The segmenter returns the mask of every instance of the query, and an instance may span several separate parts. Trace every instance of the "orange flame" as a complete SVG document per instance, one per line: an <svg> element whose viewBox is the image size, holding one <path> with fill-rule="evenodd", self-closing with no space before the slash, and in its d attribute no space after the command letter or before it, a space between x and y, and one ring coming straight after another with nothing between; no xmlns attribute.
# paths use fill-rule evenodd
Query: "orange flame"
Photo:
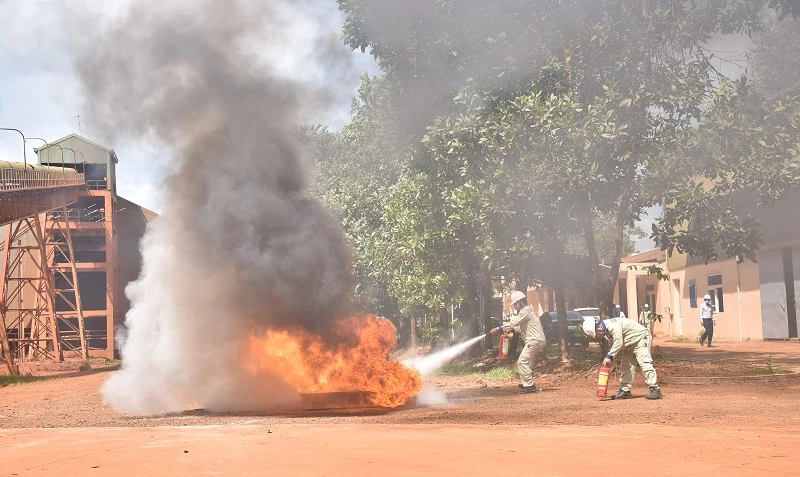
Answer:
<svg viewBox="0 0 800 477"><path fill-rule="evenodd" d="M396 407L404 404L422 389L422 379L419 372L389 358L389 351L396 346L396 330L391 321L368 315L338 321L334 326L334 332L341 336L355 335L356 340L336 345L329 344L321 337L303 330L283 331L270 330L262 334L252 336L247 349L248 353L247 365L252 373L266 371L279 377L302 393L349 391L367 391L372 393L371 401L375 405L385 407Z"/></svg>

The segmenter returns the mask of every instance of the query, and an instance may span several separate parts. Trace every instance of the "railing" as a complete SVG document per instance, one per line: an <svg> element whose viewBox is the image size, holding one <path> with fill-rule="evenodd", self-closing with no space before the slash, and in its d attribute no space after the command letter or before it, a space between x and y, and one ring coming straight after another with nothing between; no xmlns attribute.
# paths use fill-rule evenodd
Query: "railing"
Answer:
<svg viewBox="0 0 800 477"><path fill-rule="evenodd" d="M40 189L83 185L85 183L84 174L22 169L0 168L0 191Z"/></svg>
<svg viewBox="0 0 800 477"><path fill-rule="evenodd" d="M67 220L74 222L103 222L105 219L105 210L102 208L90 206L86 208L67 208ZM53 220L64 220L64 214L59 209L49 213Z"/></svg>
<svg viewBox="0 0 800 477"><path fill-rule="evenodd" d="M108 186L107 180L87 180L86 183L87 189L92 190L106 190Z"/></svg>

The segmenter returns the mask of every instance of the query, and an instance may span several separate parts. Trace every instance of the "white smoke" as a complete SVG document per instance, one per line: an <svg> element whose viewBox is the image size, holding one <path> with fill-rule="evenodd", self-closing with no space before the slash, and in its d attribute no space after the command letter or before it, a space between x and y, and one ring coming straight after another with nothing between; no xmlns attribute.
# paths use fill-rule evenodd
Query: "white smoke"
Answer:
<svg viewBox="0 0 800 477"><path fill-rule="evenodd" d="M323 335L333 320L349 315L351 294L350 253L339 226L318 203L307 195L309 169L294 133L303 115L334 96L280 70L300 58L310 62L309 75L324 68L334 84L349 88L357 82L358 74L349 75L350 53L340 42L335 25L318 12L328 10L333 2L274 0L200 0L135 3L108 26L77 59L92 116L103 121L109 139L156 139L179 163L164 185L166 201L162 216L150 225L142 243L142 276L125 290L132 303L121 342L122 368L107 381L102 391L107 402L125 413L150 414L173 412L195 405L214 410L267 409L297 404L297 393L275 377L245 373L243 350L252 332L298 326ZM292 49L298 36L306 42L305 48ZM296 60L275 64L276 59L289 55Z"/></svg>

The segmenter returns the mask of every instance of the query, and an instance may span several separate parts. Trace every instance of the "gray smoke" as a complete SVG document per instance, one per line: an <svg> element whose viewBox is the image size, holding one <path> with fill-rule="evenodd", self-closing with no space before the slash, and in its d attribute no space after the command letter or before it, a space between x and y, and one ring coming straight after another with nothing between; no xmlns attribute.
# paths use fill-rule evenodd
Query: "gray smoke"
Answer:
<svg viewBox="0 0 800 477"><path fill-rule="evenodd" d="M307 62L324 66L340 85L349 68L349 54L314 2L227 0L202 0L181 2L137 3L105 29L77 61L94 121L103 124L109 137L156 140L179 164L164 184L167 199L162 215L149 229L142 243L143 263L141 278L126 289L132 303L121 345L123 367L102 388L106 401L124 412L140 414L174 412L193 404L216 410L264 409L293 402L298 396L273 376L252 377L241 370L242 347L254 330L300 327L324 334L331 322L350 313L351 255L340 228L321 205L306 194L310 173L294 132L299 122L334 95L287 73L304 53L293 48L298 36L313 46L305 52Z"/></svg>

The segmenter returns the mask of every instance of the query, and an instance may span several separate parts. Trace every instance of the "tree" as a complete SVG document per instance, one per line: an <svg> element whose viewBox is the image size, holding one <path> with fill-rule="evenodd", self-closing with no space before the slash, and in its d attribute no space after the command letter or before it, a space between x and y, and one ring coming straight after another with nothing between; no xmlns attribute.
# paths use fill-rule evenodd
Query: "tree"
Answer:
<svg viewBox="0 0 800 477"><path fill-rule="evenodd" d="M792 2L717 0L701 3L660 0L524 2L513 0L468 3L416 0L404 5L378 0L339 0L346 17L344 38L353 48L371 49L385 73L383 98L399 116L391 130L397 140L387 149L407 151L414 160L402 162L394 185L381 188L365 227L352 227L354 239L371 243L363 249L372 276L383 276L407 314L415 307L433 309L448 301L464 299L473 332L478 332L477 294L487 284L491 264L501 261L513 263L520 281L527 284L526 265L546 256L551 279L561 289L565 245L580 235L590 262L595 293L604 316L609 314L619 263L629 244L627 233L646 207L663 202L671 207L653 233L661 247L703 252L693 244L719 240L729 253L750 254L759 243L751 225L711 219L711 231L678 226L700 204L723 200L746 180L736 173L737 161L746 157L748 166L756 166L760 157L771 162L750 182L774 197L795 184L791 153L795 139L791 97L753 117L741 111L760 111L756 102L744 107L742 88L733 87L713 69L705 43L715 33L756 32L761 28L761 8L769 2L780 14L796 14ZM726 180L739 181L698 194L688 171L705 172L684 158L713 151ZM733 121L746 132L739 147L748 154L722 158L725 123ZM774 135L759 138L757 127L769 118ZM365 188L356 190L348 204L359 204ZM563 298L559 316L562 341L565 337ZM610 277L599 266L600 259L609 259ZM363 144L375 144L378 155L384 146L363 136ZM704 151L702 137L713 138Z"/></svg>
<svg viewBox="0 0 800 477"><path fill-rule="evenodd" d="M513 114L522 115L525 107L549 106L545 121L534 120L521 134L536 137L537 146L559 158L549 163L551 192L564 191L556 219L579 219L593 269L594 287L603 314L608 314L625 241L625 231L660 195L652 190L653 179L673 164L664 161L683 141L687 141L709 98L721 92L715 86L721 79L715 72L704 44L714 33L753 32L761 28L759 12L768 3L783 14L797 14L792 2L713 1L702 4L647 0L635 1L482 2L465 6L449 2L416 1L410 9L400 11L381 1L340 1L347 16L345 35L352 47L370 48L387 72L416 93L423 92L434 113L452 116L460 107L444 100L440 108L437 98L468 94L479 97L483 108L510 102ZM609 278L599 268L594 223L600 211L615 214L614 250ZM514 98L528 98L525 105L514 110Z"/></svg>
<svg viewBox="0 0 800 477"><path fill-rule="evenodd" d="M800 75L800 57L797 53L800 49L800 25L795 21L779 21L773 16L769 15L765 21L767 26L753 38L755 47L752 53L752 68L757 90L768 96L773 96L788 92L792 87L797 91L798 86L797 79Z"/></svg>

